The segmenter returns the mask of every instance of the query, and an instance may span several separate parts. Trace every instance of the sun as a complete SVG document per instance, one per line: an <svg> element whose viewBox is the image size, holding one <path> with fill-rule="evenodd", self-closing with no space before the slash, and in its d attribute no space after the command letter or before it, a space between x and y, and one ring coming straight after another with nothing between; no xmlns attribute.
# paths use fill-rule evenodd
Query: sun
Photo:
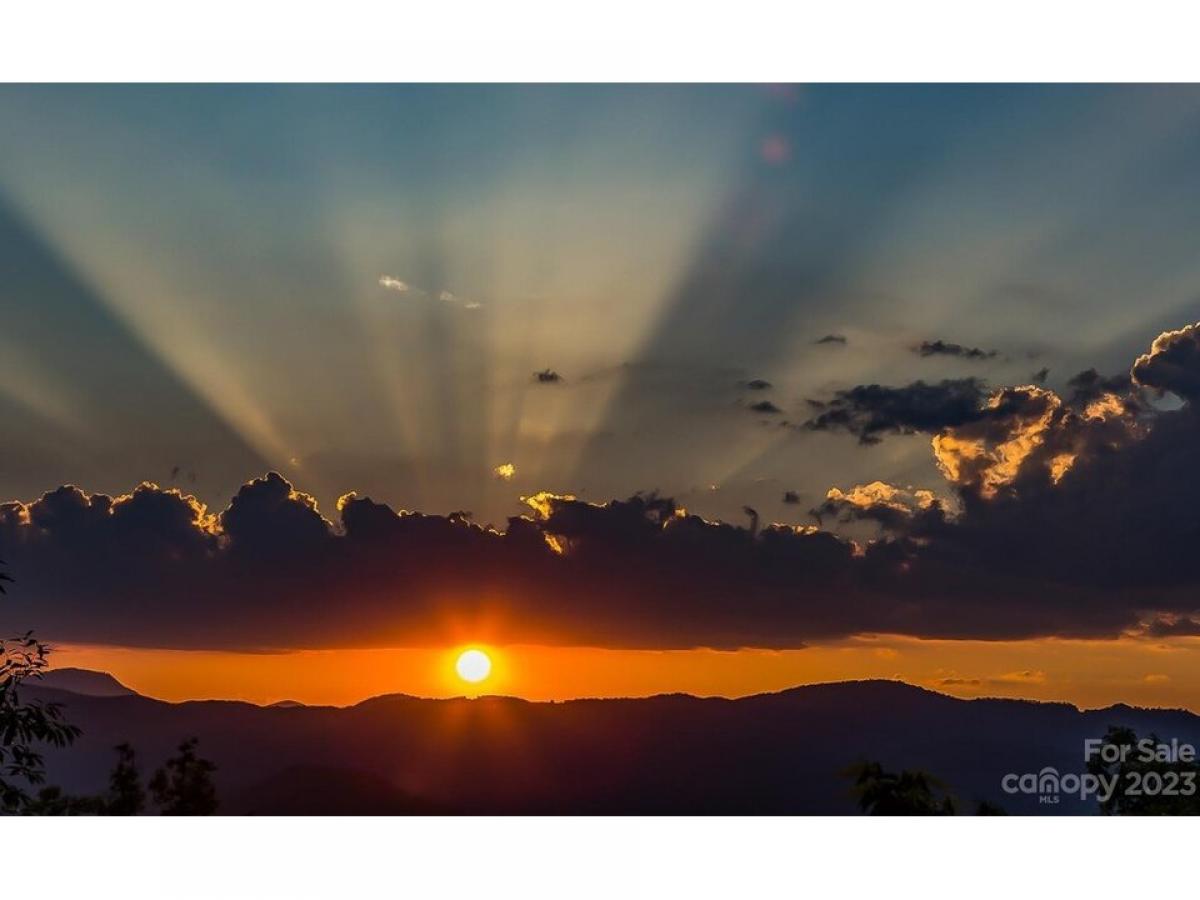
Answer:
<svg viewBox="0 0 1200 900"><path fill-rule="evenodd" d="M486 679L492 670L492 662L488 655L479 649L468 649L458 656L455 666L456 672L461 679L470 683L479 683Z"/></svg>

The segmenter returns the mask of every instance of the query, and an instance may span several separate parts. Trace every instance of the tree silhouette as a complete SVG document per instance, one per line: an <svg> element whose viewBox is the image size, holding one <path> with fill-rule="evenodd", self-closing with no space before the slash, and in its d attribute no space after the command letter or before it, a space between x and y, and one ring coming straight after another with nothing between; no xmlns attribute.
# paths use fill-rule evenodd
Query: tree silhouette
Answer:
<svg viewBox="0 0 1200 900"><path fill-rule="evenodd" d="M868 815L954 815L956 811L953 799L939 780L925 772L903 770L897 774L885 771L880 763L863 761L850 767L844 774L854 780L854 789L860 809Z"/></svg>
<svg viewBox="0 0 1200 900"><path fill-rule="evenodd" d="M1142 760L1137 735L1132 729L1120 726L1110 726L1103 740L1104 744L1128 749L1126 759L1108 763L1103 761L1099 752L1092 755L1086 766L1091 774L1117 778L1116 788L1107 799L1099 802L1100 813L1107 815L1200 815L1200 766L1197 762ZM1148 739L1156 746L1162 742L1153 732Z"/></svg>
<svg viewBox="0 0 1200 900"><path fill-rule="evenodd" d="M216 792L211 776L217 767L211 761L198 757L195 751L199 740L193 737L182 742L178 749L178 755L167 760L164 767L157 770L149 784L150 790L163 815L212 815L216 811L218 803Z"/></svg>
<svg viewBox="0 0 1200 900"><path fill-rule="evenodd" d="M103 800L101 812L106 815L122 816L139 815L145 808L146 795L137 769L134 749L129 743L123 743L114 748L118 755L118 761L109 778L109 789Z"/></svg>
<svg viewBox="0 0 1200 900"><path fill-rule="evenodd" d="M24 812L29 806L63 799L52 789L46 789L37 798L31 797L28 790L43 783L45 779L43 760L35 746L40 743L61 747L70 744L81 732L63 719L61 705L37 700L21 701L21 684L30 678L39 678L48 664L49 647L35 639L31 631L17 637L0 640L0 814ZM0 594L6 593L4 583L13 580L0 569Z"/></svg>
<svg viewBox="0 0 1200 900"><path fill-rule="evenodd" d="M57 786L49 786L41 789L36 796L28 801L21 810L22 815L49 816L71 816L104 814L102 798L86 796L77 796L66 794Z"/></svg>

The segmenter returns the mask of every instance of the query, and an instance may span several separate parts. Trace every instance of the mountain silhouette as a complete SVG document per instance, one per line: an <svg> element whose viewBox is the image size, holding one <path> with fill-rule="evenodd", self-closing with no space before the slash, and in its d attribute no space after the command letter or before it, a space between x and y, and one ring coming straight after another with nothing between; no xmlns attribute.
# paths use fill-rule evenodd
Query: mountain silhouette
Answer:
<svg viewBox="0 0 1200 900"><path fill-rule="evenodd" d="M1092 813L1096 802L1063 796L1054 807L1001 791L1002 776L1054 767L1060 772L1083 772L1083 740L1102 737L1110 725L1125 725L1140 733L1200 744L1200 717L1185 711L1118 707L1083 711L1069 704L999 699L962 700L895 681L860 681L812 685L733 700L674 694L640 699L593 699L543 703L504 697L438 700L386 694L349 707L261 706L229 700L168 703L140 696L94 697L41 687L39 694L65 704L67 718L84 730L74 747L45 751L50 783L81 794L103 788L116 743L131 742L148 767L167 757L182 736L197 736L205 757L214 760L222 811L247 813L352 812L740 814L855 813L851 785L842 773L857 760L874 759L890 770L918 769L936 773L967 809L984 800L1013 813Z"/></svg>
<svg viewBox="0 0 1200 900"><path fill-rule="evenodd" d="M36 683L42 687L51 688L87 696L105 697L112 696L131 696L137 693L124 685L109 673L73 667L48 669Z"/></svg>

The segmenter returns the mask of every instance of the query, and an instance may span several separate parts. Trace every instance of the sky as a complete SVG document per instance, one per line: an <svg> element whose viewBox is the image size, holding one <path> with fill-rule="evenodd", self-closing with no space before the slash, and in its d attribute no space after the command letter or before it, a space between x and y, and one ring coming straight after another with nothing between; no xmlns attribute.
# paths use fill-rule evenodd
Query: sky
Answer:
<svg viewBox="0 0 1200 900"><path fill-rule="evenodd" d="M964 695L991 693L1097 703L1123 700L1200 708L1197 580L1187 556L1196 534L1200 313L1200 90L1157 86L228 86L0 87L0 504L0 551L15 579L0 625L36 629L62 646L64 661L110 669L153 695L350 701L389 689L437 696L462 687L442 679L445 653L478 642L504 661L490 687L539 698L677 690L732 695L842 677L900 677ZM348 663L338 684L310 684L311 655L332 652Z"/></svg>

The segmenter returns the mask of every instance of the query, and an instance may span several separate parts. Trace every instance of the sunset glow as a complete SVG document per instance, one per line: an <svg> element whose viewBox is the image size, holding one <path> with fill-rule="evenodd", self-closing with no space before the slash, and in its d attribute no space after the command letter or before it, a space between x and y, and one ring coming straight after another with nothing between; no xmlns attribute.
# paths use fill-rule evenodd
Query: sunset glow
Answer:
<svg viewBox="0 0 1200 900"><path fill-rule="evenodd" d="M676 692L731 698L786 689L796 685L848 679L895 678L956 696L1030 697L1096 707L1120 701L1198 709L1193 685L1200 682L1200 638L1100 641L927 641L878 636L789 651L621 650L569 646L513 645L485 650L492 664L488 677L474 685L462 679L455 666L467 648L435 648L315 650L265 654L72 646L60 646L55 664L108 671L141 693L173 701L229 697L265 704L287 699L314 704L350 705L374 696L397 692L426 697L451 697L478 690L542 701L594 697L644 696Z"/></svg>

